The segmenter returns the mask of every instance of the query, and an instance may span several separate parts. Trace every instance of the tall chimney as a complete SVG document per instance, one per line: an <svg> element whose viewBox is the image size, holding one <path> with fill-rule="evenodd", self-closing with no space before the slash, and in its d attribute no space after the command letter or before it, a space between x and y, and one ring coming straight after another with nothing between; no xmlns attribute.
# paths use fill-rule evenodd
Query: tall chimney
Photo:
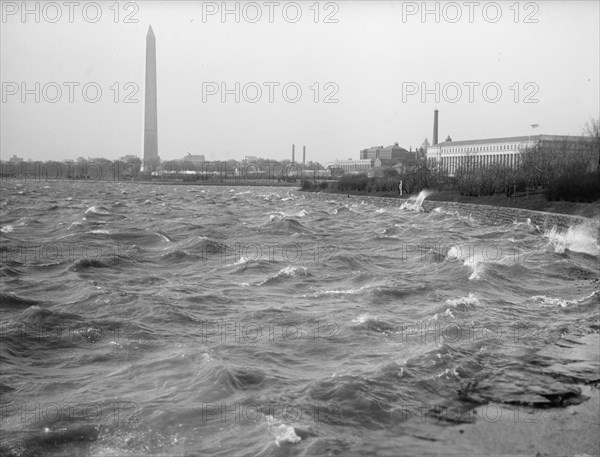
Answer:
<svg viewBox="0 0 600 457"><path fill-rule="evenodd" d="M433 137L433 145L437 145L438 143L438 111L436 108L434 111L434 118Z"/></svg>
<svg viewBox="0 0 600 457"><path fill-rule="evenodd" d="M303 166L305 166L306 152L306 146L303 146L303 162L302 160Z"/></svg>
<svg viewBox="0 0 600 457"><path fill-rule="evenodd" d="M292 148L292 163L295 163L295 146L293 143Z"/></svg>

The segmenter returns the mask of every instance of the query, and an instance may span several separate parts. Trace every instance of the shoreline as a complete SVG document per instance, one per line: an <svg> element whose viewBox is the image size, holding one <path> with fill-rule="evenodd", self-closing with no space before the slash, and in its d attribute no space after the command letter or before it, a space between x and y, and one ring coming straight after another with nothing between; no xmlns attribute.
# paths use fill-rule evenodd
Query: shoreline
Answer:
<svg viewBox="0 0 600 457"><path fill-rule="evenodd" d="M465 217L471 217L493 225L512 223L528 223L528 220L533 224L546 229L550 229L554 226L564 229L577 225L590 223L598 226L600 239L600 218L591 218L583 216L532 210L528 209L480 204L432 200L424 199L421 207L424 212L433 212L439 210L456 214ZM320 200L331 200L346 202L350 199L386 207L401 207L409 198L371 196L317 192L314 196ZM413 200L416 196L410 196Z"/></svg>

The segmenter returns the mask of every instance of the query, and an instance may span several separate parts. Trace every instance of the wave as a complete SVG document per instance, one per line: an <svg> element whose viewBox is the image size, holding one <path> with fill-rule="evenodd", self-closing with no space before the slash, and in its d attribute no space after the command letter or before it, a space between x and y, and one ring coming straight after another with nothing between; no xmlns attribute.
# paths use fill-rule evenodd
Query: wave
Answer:
<svg viewBox="0 0 600 457"><path fill-rule="evenodd" d="M473 252L471 256L467 254L466 259L463 255L463 252L461 246L452 246L448 251L446 258L450 261L457 260L463 260L463 265L471 269L471 273L468 279L471 280L479 280L484 270L486 262L483 253L477 252Z"/></svg>
<svg viewBox="0 0 600 457"><path fill-rule="evenodd" d="M537 295L529 297L528 301L530 301L542 307L548 306L553 307L567 308L567 307L579 305L593 305L597 306L600 305L600 291L596 290L587 296L577 299L568 299L557 297L551 297L544 295Z"/></svg>
<svg viewBox="0 0 600 457"><path fill-rule="evenodd" d="M281 220L285 218L294 218L296 217L300 218L304 217L308 214L306 210L303 209L299 211L294 213L288 213L281 211L275 213L271 213L270 216L270 221L277 220Z"/></svg>
<svg viewBox="0 0 600 457"><path fill-rule="evenodd" d="M93 230L88 233L93 234L105 234L107 235L111 233L108 230L104 229L96 229L98 230Z"/></svg>
<svg viewBox="0 0 600 457"><path fill-rule="evenodd" d="M571 226L566 231L560 231L556 226L542 235L550 241L550 245L554 247L555 252L561 254L567 250L586 254L598 257L600 254L600 228L596 222L591 222L575 226Z"/></svg>
<svg viewBox="0 0 600 457"><path fill-rule="evenodd" d="M260 286L274 284L278 283L288 278L295 278L301 276L311 276L306 267L299 266L295 267L289 265L279 271L274 275L266 279L255 284L256 286Z"/></svg>
<svg viewBox="0 0 600 457"><path fill-rule="evenodd" d="M445 304L454 308L462 310L466 310L481 307L481 304L479 300L476 295L471 292L466 297L462 297L455 299L450 299L446 300Z"/></svg>
<svg viewBox="0 0 600 457"><path fill-rule="evenodd" d="M256 259L247 258L242 255L237 261L232 264L226 265L229 267L235 267L235 269L230 273L234 274L241 273L250 270L254 270L265 271L269 269L271 265L276 264L281 262L276 260L272 260Z"/></svg>
<svg viewBox="0 0 600 457"><path fill-rule="evenodd" d="M279 420L274 419L271 415L266 416L266 417L269 428L269 431L273 434L276 444L279 448L280 443L286 442L295 443L301 441L301 437L296 434L294 427L287 425Z"/></svg>
<svg viewBox="0 0 600 457"><path fill-rule="evenodd" d="M111 265L106 262L96 259L78 259L69 266L68 270L73 272L82 271L95 268L111 268Z"/></svg>
<svg viewBox="0 0 600 457"><path fill-rule="evenodd" d="M203 236L195 236L179 242L178 243L176 248L169 252L162 255L162 259L172 260L177 259L181 259L187 256L204 259L208 258L210 256L222 256L227 255L227 251L231 249L226 243ZM164 240L163 235L159 234L161 240Z"/></svg>
<svg viewBox="0 0 600 457"><path fill-rule="evenodd" d="M377 332L389 332L397 330L397 325L391 323L368 314L362 314L352 320L352 328L357 329L367 330Z"/></svg>
<svg viewBox="0 0 600 457"><path fill-rule="evenodd" d="M111 215L112 213L107 208L100 206L91 206L85 210L85 214L107 215Z"/></svg>
<svg viewBox="0 0 600 457"><path fill-rule="evenodd" d="M34 306L41 304L39 301L20 297L13 293L8 293L8 294L0 292L0 308L25 309Z"/></svg>
<svg viewBox="0 0 600 457"><path fill-rule="evenodd" d="M301 297L310 297L333 296L354 295L359 294L363 291L368 289L373 286L371 284L367 284L358 288L344 289L340 289L322 290L316 291L309 295L304 295Z"/></svg>
<svg viewBox="0 0 600 457"><path fill-rule="evenodd" d="M422 206L424 200L435 192L428 190L422 190L417 197L409 197L400 207L400 209L405 210L416 212L423 212L424 210Z"/></svg>
<svg viewBox="0 0 600 457"><path fill-rule="evenodd" d="M169 243L174 241L173 238L172 238L164 232L160 230L159 230L155 232L155 234L161 237L164 241L169 242Z"/></svg>
<svg viewBox="0 0 600 457"><path fill-rule="evenodd" d="M343 205L333 209L331 213L335 215L340 214L351 212L352 212L351 208L347 205Z"/></svg>
<svg viewBox="0 0 600 457"><path fill-rule="evenodd" d="M281 218L275 217L270 220L267 224L263 225L263 229L267 229L270 233L279 233L283 234L292 233L304 233L309 232L307 228L294 218L289 218L285 217Z"/></svg>

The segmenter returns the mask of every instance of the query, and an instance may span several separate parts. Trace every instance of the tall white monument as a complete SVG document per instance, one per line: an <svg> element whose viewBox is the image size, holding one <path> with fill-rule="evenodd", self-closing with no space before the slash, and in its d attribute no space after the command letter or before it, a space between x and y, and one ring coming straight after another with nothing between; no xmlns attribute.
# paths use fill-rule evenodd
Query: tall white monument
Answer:
<svg viewBox="0 0 600 457"><path fill-rule="evenodd" d="M150 25L146 39L146 62L145 85L145 107L144 130L144 136L143 171L151 172L155 171L159 163L157 133L157 90L156 67L156 47L155 36Z"/></svg>

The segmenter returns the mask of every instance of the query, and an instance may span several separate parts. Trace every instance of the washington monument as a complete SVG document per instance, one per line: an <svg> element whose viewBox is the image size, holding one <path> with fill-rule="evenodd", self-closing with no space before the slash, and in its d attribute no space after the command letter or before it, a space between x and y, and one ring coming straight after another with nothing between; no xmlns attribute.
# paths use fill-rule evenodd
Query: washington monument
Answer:
<svg viewBox="0 0 600 457"><path fill-rule="evenodd" d="M156 47L155 38L151 25L146 36L146 63L145 86L145 103L144 136L143 171L151 172L155 171L159 163L157 133L157 90L156 67Z"/></svg>

